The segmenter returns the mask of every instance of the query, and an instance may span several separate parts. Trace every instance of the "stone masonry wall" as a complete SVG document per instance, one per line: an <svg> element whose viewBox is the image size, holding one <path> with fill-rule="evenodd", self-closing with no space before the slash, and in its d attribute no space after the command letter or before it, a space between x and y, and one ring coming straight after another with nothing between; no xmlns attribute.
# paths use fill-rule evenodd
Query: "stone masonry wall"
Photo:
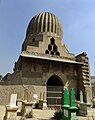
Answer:
<svg viewBox="0 0 95 120"><path fill-rule="evenodd" d="M6 105L10 103L10 98L11 94L15 93L16 95L17 93L17 98L23 100L32 101L33 99L33 94L37 94L38 96L38 100L40 98L40 94L44 95L43 94L43 92L44 90L46 94L46 88L44 86L40 86L26 85L4 85L6 86L0 85L0 105Z"/></svg>
<svg viewBox="0 0 95 120"><path fill-rule="evenodd" d="M88 98L90 98L90 102L91 102L92 96L92 91L91 82L90 71L89 64L89 60L86 53L84 51L83 53L78 55L77 57L76 55L76 60L80 62L82 62L83 65L79 67L81 69L78 70L78 74L80 81L79 87L80 86L79 90L82 90L84 95L84 101L87 101L85 102L89 101ZM89 97L88 95L89 93Z"/></svg>
<svg viewBox="0 0 95 120"><path fill-rule="evenodd" d="M74 64L70 64L58 62L51 61L45 60L35 59L27 58L23 58L21 62L22 63L21 67L21 71L18 71L18 69L12 74L8 74L7 76L3 78L3 82L0 83L0 96L1 94L0 100L0 104L8 104L10 99L10 95L13 93L17 93L19 99L24 99L31 100L34 93L36 93L40 98L40 93L41 93L45 92L45 98L46 100L46 90L47 82L50 77L55 75L59 77L62 81L64 86L62 87L68 87L69 91L72 88L74 88L76 95L77 98L77 88L78 84L77 69L76 71L77 66ZM24 93L26 92L27 94Z"/></svg>

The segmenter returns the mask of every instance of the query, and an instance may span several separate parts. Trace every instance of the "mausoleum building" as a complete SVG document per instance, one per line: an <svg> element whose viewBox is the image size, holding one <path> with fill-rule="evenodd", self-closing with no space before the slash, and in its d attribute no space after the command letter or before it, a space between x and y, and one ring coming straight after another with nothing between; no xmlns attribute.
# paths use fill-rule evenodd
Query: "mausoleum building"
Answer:
<svg viewBox="0 0 95 120"><path fill-rule="evenodd" d="M13 73L9 73L5 76L3 77L1 82L0 83L0 104L6 104L9 102L10 96L13 93L17 93L18 97L18 99L26 99L27 101L31 101L32 99L33 94L37 94L39 99L42 99L47 100L47 105L50 106L60 106L62 101L63 91L63 89L68 88L69 91L73 87L75 91L76 100L80 100L79 94L81 90L83 92L84 100L85 101L87 102L91 100L92 92L91 87L91 83L89 65L89 60L86 53L84 52L76 56L76 55L69 52L64 42L64 36L62 27L60 22L57 17L53 14L48 12L43 12L34 16L31 20L28 26L25 39L22 45L22 49L18 59L14 67L14 71Z"/></svg>

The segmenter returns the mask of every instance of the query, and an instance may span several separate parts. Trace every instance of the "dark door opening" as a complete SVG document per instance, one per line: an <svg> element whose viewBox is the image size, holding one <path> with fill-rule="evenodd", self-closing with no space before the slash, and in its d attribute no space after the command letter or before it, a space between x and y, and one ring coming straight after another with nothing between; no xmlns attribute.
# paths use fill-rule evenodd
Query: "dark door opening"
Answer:
<svg viewBox="0 0 95 120"><path fill-rule="evenodd" d="M63 91L63 83L61 79L59 79L61 78L55 75L53 76L52 76L48 79L47 84L47 104L48 106L52 106L56 107L54 106L58 107L59 106L60 107L62 103Z"/></svg>

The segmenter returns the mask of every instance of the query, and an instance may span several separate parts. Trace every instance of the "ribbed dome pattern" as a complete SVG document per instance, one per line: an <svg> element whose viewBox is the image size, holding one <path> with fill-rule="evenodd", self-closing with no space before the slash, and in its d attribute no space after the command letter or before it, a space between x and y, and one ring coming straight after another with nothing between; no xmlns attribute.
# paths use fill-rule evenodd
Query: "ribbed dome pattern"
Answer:
<svg viewBox="0 0 95 120"><path fill-rule="evenodd" d="M47 32L54 33L61 37L63 36L63 33L61 25L58 19L54 14L48 12L45 12L38 14L32 18L28 26L27 31L27 35L35 34L36 33L40 33Z"/></svg>

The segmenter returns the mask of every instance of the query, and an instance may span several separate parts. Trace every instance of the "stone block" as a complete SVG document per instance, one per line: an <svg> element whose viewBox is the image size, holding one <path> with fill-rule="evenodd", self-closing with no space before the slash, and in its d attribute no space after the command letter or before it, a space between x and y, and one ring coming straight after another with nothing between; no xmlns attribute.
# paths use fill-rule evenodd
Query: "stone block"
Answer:
<svg viewBox="0 0 95 120"><path fill-rule="evenodd" d="M4 120L17 120L17 116L16 118L17 114L18 107L11 108L10 106L6 106L5 117L4 115Z"/></svg>
<svg viewBox="0 0 95 120"><path fill-rule="evenodd" d="M91 116L92 116L91 105L92 104L84 103L79 103L80 108L79 113L80 115Z"/></svg>
<svg viewBox="0 0 95 120"><path fill-rule="evenodd" d="M22 108L21 110L22 114L21 112L22 116L25 116L27 118L32 118L33 116L33 112L32 108L33 102L22 101Z"/></svg>
<svg viewBox="0 0 95 120"><path fill-rule="evenodd" d="M47 105L46 100L39 100L39 108L43 110L47 109Z"/></svg>

